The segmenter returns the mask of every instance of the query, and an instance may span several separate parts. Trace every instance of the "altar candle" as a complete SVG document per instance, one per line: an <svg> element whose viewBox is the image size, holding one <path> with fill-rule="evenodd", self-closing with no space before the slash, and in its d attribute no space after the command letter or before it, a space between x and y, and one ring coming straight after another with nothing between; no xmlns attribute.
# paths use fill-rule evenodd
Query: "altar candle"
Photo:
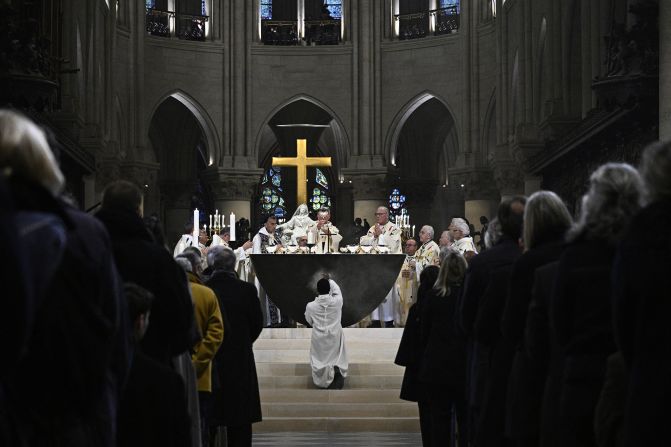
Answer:
<svg viewBox="0 0 671 447"><path fill-rule="evenodd" d="M412 236L416 235L415 234L415 225L412 225Z"/></svg>
<svg viewBox="0 0 671 447"><path fill-rule="evenodd" d="M209 225L211 229L212 227L213 218L211 214L209 216Z"/></svg>
<svg viewBox="0 0 671 447"><path fill-rule="evenodd" d="M309 231L307 234L307 244L310 245L315 244L315 234L313 231Z"/></svg>
<svg viewBox="0 0 671 447"><path fill-rule="evenodd" d="M223 230L225 227L225 215L223 214L221 215L220 216L220 226Z"/></svg>
<svg viewBox="0 0 671 447"><path fill-rule="evenodd" d="M229 220L230 226L230 241L236 241L235 226L235 214L231 211Z"/></svg>
<svg viewBox="0 0 671 447"><path fill-rule="evenodd" d="M192 246L198 247L199 227L199 213L197 208L196 208L193 213L193 237Z"/></svg>

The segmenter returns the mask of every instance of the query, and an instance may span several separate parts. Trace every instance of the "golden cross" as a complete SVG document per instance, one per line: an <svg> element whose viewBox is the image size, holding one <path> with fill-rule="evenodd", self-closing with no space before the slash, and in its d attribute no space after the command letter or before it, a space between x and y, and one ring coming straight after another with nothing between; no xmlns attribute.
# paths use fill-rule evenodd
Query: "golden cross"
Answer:
<svg viewBox="0 0 671 447"><path fill-rule="evenodd" d="M331 157L307 157L306 150L306 139L297 139L297 155L295 158L285 157L272 157L272 167L297 167L297 206L304 203L307 204L307 167L331 167Z"/></svg>

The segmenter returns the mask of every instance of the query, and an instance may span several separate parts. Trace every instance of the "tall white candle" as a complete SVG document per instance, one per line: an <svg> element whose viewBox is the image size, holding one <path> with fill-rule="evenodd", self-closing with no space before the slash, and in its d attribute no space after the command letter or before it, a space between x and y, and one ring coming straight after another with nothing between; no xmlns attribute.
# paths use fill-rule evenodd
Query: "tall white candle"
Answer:
<svg viewBox="0 0 671 447"><path fill-rule="evenodd" d="M229 219L230 227L230 241L235 241L236 239L235 226L235 215L232 211L230 214L230 221Z"/></svg>
<svg viewBox="0 0 671 447"><path fill-rule="evenodd" d="M415 232L415 225L412 225L412 235L414 238Z"/></svg>
<svg viewBox="0 0 671 447"><path fill-rule="evenodd" d="M197 208L196 208L193 213L193 235L192 246L198 247L199 229L199 213Z"/></svg>
<svg viewBox="0 0 671 447"><path fill-rule="evenodd" d="M222 214L220 217L221 221L220 222L220 226L223 230L225 227L225 215Z"/></svg>
<svg viewBox="0 0 671 447"><path fill-rule="evenodd" d="M312 231L308 231L307 236L307 243L310 245L315 244L315 233Z"/></svg>

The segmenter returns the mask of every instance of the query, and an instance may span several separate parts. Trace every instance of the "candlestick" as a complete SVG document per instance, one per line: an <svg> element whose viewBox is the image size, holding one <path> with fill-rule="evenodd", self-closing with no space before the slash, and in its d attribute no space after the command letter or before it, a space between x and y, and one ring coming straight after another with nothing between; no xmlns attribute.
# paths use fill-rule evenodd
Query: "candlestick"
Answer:
<svg viewBox="0 0 671 447"><path fill-rule="evenodd" d="M315 244L315 233L312 231L308 231L307 236L307 244L310 245Z"/></svg>
<svg viewBox="0 0 671 447"><path fill-rule="evenodd" d="M232 211L230 214L230 221L229 219L230 227L230 241L236 241L235 222L235 215Z"/></svg>
<svg viewBox="0 0 671 447"><path fill-rule="evenodd" d="M192 246L198 247L199 229L199 213L197 208L196 208L193 213L193 235Z"/></svg>
<svg viewBox="0 0 671 447"><path fill-rule="evenodd" d="M209 224L210 228L212 228L212 224L213 220L211 213L209 216Z"/></svg>

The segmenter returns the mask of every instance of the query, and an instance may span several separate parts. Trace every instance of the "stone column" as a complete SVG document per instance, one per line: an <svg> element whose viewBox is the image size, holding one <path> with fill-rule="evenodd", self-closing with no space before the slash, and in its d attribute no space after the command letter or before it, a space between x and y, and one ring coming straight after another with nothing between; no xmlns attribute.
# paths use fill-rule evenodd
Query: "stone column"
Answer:
<svg viewBox="0 0 671 447"><path fill-rule="evenodd" d="M160 205L161 196L158 184L158 172L161 165L157 163L138 161L123 163L120 168L122 178L132 182L144 191L144 214L147 215L154 213L160 214Z"/></svg>
<svg viewBox="0 0 671 447"><path fill-rule="evenodd" d="M529 196L535 192L541 190L542 177L536 176L526 176L524 180L524 195Z"/></svg>
<svg viewBox="0 0 671 447"><path fill-rule="evenodd" d="M495 183L498 188L502 200L516 195L520 195L524 193L524 174L517 163L510 161L504 162L496 162L493 171Z"/></svg>
<svg viewBox="0 0 671 447"><path fill-rule="evenodd" d="M162 224L163 224L166 240L169 247L173 247L184 230L184 226L192 220L193 216L193 211L191 207L192 194L196 186L195 182L167 182L160 185L160 192L164 202L162 205L164 211ZM145 215L152 212L145 208Z"/></svg>
<svg viewBox="0 0 671 447"><path fill-rule="evenodd" d="M659 42L660 46L659 51L659 122L659 140L667 140L671 139L671 28L667 25L671 20L671 3L667 1L659 1L659 8Z"/></svg>
<svg viewBox="0 0 671 447"><path fill-rule="evenodd" d="M374 223L375 211L379 206L388 206L388 188L386 180L386 172L374 172L370 173L362 172L347 174L346 178L352 180L352 190L354 206L354 217L366 218L371 225Z"/></svg>
<svg viewBox="0 0 671 447"><path fill-rule="evenodd" d="M251 221L253 216L252 207L253 205L252 200L262 174L262 170L236 171L215 168L208 170L205 174L205 180L210 186L213 192L215 208L228 219L231 212L235 213L237 221L243 217Z"/></svg>
<svg viewBox="0 0 671 447"><path fill-rule="evenodd" d="M493 174L489 169L481 169L477 170L473 170L454 175L450 175L451 183L455 183L462 190L464 202L463 216L478 229L480 216L485 216L490 220L495 217L499 201L499 194Z"/></svg>

